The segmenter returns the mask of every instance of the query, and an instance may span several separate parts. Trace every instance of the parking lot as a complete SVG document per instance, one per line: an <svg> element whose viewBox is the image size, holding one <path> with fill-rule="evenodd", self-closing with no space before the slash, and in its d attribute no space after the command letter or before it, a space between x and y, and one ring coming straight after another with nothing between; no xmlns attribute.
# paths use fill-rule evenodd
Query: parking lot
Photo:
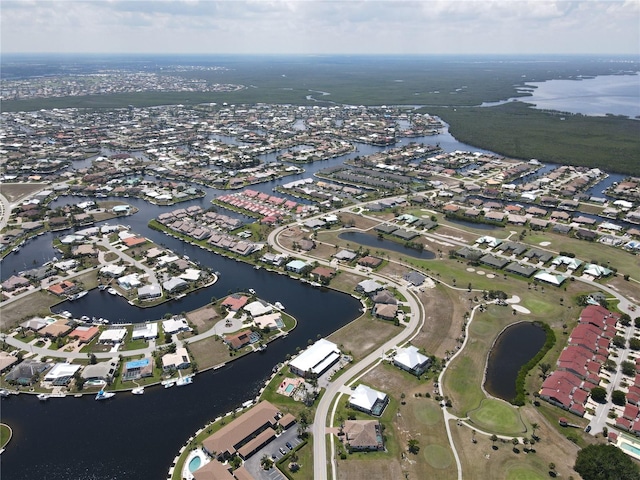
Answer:
<svg viewBox="0 0 640 480"><path fill-rule="evenodd" d="M289 443L293 450L301 441L297 435L297 427L295 424L288 429L270 443L258 451L245 461L244 466L256 480L286 480L286 477L275 467L275 463L291 451L286 445ZM266 472L260 464L261 460L264 455L269 456L274 462L274 466ZM285 451L284 455L280 450Z"/></svg>

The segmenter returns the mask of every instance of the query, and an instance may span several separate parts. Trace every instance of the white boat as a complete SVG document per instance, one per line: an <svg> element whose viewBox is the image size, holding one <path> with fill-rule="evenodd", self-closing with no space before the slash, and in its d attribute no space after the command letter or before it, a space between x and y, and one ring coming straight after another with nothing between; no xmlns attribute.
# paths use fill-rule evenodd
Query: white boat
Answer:
<svg viewBox="0 0 640 480"><path fill-rule="evenodd" d="M263 344L257 348L256 351L260 351L258 352L265 351L267 348L267 344Z"/></svg>
<svg viewBox="0 0 640 480"><path fill-rule="evenodd" d="M50 395L49 394L41 393L37 395L38 400L43 401L47 401L50 397Z"/></svg>
<svg viewBox="0 0 640 480"><path fill-rule="evenodd" d="M104 390L100 390L96 395L95 400L105 400L111 398L115 396L115 393L113 392L105 392Z"/></svg>
<svg viewBox="0 0 640 480"><path fill-rule="evenodd" d="M164 389L173 387L176 383L176 379L174 378L166 380L165 380L160 383L166 388Z"/></svg>
<svg viewBox="0 0 640 480"><path fill-rule="evenodd" d="M144 394L144 386L140 386L133 389L132 389L131 393L135 395L140 395Z"/></svg>
<svg viewBox="0 0 640 480"><path fill-rule="evenodd" d="M176 382L176 386L180 387L183 386L188 385L193 383L193 375L189 375L184 377L180 377Z"/></svg>
<svg viewBox="0 0 640 480"><path fill-rule="evenodd" d="M219 277L221 274L219 271L215 271L214 274Z"/></svg>
<svg viewBox="0 0 640 480"><path fill-rule="evenodd" d="M107 292L112 295L116 295L117 293L117 291L113 288L112 287L108 289Z"/></svg>
<svg viewBox="0 0 640 480"><path fill-rule="evenodd" d="M0 398L5 398L9 397L10 393L8 390L4 389L0 389Z"/></svg>
<svg viewBox="0 0 640 480"><path fill-rule="evenodd" d="M254 295L256 294L255 290L251 288L251 289L248 290L250 294Z"/></svg>
<svg viewBox="0 0 640 480"><path fill-rule="evenodd" d="M85 290L75 294L68 296L68 300L70 301L74 301L78 299L83 297L83 296L87 295L88 291Z"/></svg>
<svg viewBox="0 0 640 480"><path fill-rule="evenodd" d="M281 304L283 303L277 302L274 303L275 308L280 309L278 310L283 310L286 308Z"/></svg>

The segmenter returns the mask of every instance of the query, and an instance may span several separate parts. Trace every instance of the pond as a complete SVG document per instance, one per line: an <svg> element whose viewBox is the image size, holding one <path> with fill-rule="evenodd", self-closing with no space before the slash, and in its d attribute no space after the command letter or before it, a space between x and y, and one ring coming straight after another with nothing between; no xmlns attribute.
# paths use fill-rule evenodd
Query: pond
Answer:
<svg viewBox="0 0 640 480"><path fill-rule="evenodd" d="M484 387L488 393L498 398L508 401L514 400L516 394L516 380L520 368L535 356L545 343L546 337L545 330L536 324L529 322L520 322L506 328L497 338L489 354L486 371Z"/></svg>
<svg viewBox="0 0 640 480"><path fill-rule="evenodd" d="M345 232L338 235L339 238L346 241L352 242L370 247L383 249L392 251L415 258L426 259L431 259L435 258L435 254L428 250L422 250L422 251L407 247L402 244L365 233L357 232Z"/></svg>

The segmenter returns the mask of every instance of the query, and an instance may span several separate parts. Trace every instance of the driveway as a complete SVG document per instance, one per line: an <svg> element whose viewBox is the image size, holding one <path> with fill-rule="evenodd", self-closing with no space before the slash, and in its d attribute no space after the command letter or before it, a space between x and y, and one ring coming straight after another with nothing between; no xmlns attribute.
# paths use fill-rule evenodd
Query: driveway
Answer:
<svg viewBox="0 0 640 480"><path fill-rule="evenodd" d="M297 424L295 424L267 445L252 455L249 459L245 461L244 466L256 480L286 480L286 478L275 466L266 471L260 466L261 458L266 455L273 459L272 455L276 455L275 463L284 456L279 450L280 447L289 454L289 450L286 445L287 441L295 448L301 441L297 435Z"/></svg>

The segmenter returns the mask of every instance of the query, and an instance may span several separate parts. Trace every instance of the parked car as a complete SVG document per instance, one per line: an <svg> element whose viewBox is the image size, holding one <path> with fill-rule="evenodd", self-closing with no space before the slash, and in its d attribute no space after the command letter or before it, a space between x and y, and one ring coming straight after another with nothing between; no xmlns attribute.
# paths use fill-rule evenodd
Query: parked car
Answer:
<svg viewBox="0 0 640 480"><path fill-rule="evenodd" d="M282 455L286 455L287 451L284 448L280 447L279 450Z"/></svg>
<svg viewBox="0 0 640 480"><path fill-rule="evenodd" d="M286 442L286 447L290 450L292 450L293 447L291 443L290 442Z"/></svg>
<svg viewBox="0 0 640 480"><path fill-rule="evenodd" d="M591 425L589 425L585 428L585 432L588 433L591 431Z"/></svg>

